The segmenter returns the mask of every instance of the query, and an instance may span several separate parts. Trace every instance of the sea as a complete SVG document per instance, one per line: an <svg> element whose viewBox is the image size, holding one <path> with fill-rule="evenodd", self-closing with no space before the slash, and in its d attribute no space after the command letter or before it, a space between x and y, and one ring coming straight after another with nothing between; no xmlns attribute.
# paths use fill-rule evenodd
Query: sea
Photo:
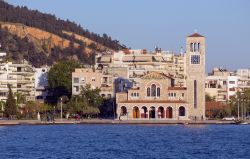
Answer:
<svg viewBox="0 0 250 159"><path fill-rule="evenodd" d="M0 126L0 159L250 159L250 125L154 125L131 125L93 124L74 124L70 125L28 125L6 126Z"/></svg>

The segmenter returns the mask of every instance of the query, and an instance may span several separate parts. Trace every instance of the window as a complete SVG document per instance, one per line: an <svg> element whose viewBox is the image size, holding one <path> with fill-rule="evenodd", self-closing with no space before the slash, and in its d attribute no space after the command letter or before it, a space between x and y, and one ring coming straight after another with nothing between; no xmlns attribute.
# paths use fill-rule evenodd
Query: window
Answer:
<svg viewBox="0 0 250 159"><path fill-rule="evenodd" d="M157 97L160 97L160 88L158 86L157 91Z"/></svg>
<svg viewBox="0 0 250 159"><path fill-rule="evenodd" d="M17 67L17 72L21 72L21 70L22 72L21 67Z"/></svg>
<svg viewBox="0 0 250 159"><path fill-rule="evenodd" d="M172 93L172 92L168 94L170 98L171 97L176 97L176 93Z"/></svg>
<svg viewBox="0 0 250 159"><path fill-rule="evenodd" d="M134 94L132 92L131 94L132 98Z"/></svg>
<svg viewBox="0 0 250 159"><path fill-rule="evenodd" d="M182 93L182 97L186 96L184 95L186 94Z"/></svg>
<svg viewBox="0 0 250 159"><path fill-rule="evenodd" d="M191 64L200 64L200 55L192 55L191 58Z"/></svg>
<svg viewBox="0 0 250 159"><path fill-rule="evenodd" d="M74 86L74 92L79 92L79 86Z"/></svg>
<svg viewBox="0 0 250 159"><path fill-rule="evenodd" d="M197 106L197 80L194 80L194 107L196 110Z"/></svg>
<svg viewBox="0 0 250 159"><path fill-rule="evenodd" d="M147 96L150 97L150 88L148 86L147 91Z"/></svg>
<svg viewBox="0 0 250 159"><path fill-rule="evenodd" d="M193 52L193 43L190 43L190 52Z"/></svg>
<svg viewBox="0 0 250 159"><path fill-rule="evenodd" d="M92 81L95 81L95 77L92 77Z"/></svg>
<svg viewBox="0 0 250 159"><path fill-rule="evenodd" d="M223 81L223 85L227 85L227 81Z"/></svg>
<svg viewBox="0 0 250 159"><path fill-rule="evenodd" d="M229 81L229 84L235 84L235 81Z"/></svg>
<svg viewBox="0 0 250 159"><path fill-rule="evenodd" d="M200 52L200 44L199 42L197 46L198 48L198 52Z"/></svg>
<svg viewBox="0 0 250 159"><path fill-rule="evenodd" d="M21 84L17 84L17 88L21 88Z"/></svg>
<svg viewBox="0 0 250 159"><path fill-rule="evenodd" d="M73 79L74 83L79 83L79 78L75 78Z"/></svg>
<svg viewBox="0 0 250 159"><path fill-rule="evenodd" d="M229 88L229 91L235 91L235 88Z"/></svg>
<svg viewBox="0 0 250 159"><path fill-rule="evenodd" d="M157 85L153 84L151 86L151 96L155 97L156 95L156 86Z"/></svg>
<svg viewBox="0 0 250 159"><path fill-rule="evenodd" d="M139 93L137 93L138 98L139 97Z"/></svg>

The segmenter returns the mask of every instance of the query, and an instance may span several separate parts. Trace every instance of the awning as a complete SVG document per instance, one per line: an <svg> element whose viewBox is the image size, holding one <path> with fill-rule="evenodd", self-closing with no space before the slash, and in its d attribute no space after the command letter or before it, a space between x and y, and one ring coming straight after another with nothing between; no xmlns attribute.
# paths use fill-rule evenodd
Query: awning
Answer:
<svg viewBox="0 0 250 159"><path fill-rule="evenodd" d="M124 62L133 62L134 61L134 57L132 56L124 56L122 60Z"/></svg>
<svg viewBox="0 0 250 159"><path fill-rule="evenodd" d="M153 56L154 60L158 62L164 61L163 60L163 58L159 56Z"/></svg>
<svg viewBox="0 0 250 159"><path fill-rule="evenodd" d="M100 62L105 63L111 62L111 57L107 56L102 56L100 60Z"/></svg>
<svg viewBox="0 0 250 159"><path fill-rule="evenodd" d="M135 62L152 62L152 56L136 56L135 58Z"/></svg>

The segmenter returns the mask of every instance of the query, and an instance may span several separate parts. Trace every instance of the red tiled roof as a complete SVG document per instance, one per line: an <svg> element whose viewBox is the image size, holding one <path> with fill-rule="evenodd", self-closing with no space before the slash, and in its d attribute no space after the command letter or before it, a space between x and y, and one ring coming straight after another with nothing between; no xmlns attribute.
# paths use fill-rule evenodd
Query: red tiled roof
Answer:
<svg viewBox="0 0 250 159"><path fill-rule="evenodd" d="M194 33L194 34L187 36L190 37L205 37L197 33Z"/></svg>
<svg viewBox="0 0 250 159"><path fill-rule="evenodd" d="M117 103L188 103L186 101L180 100L128 100L119 102Z"/></svg>
<svg viewBox="0 0 250 159"><path fill-rule="evenodd" d="M168 90L187 90L187 88L185 87L168 87Z"/></svg>

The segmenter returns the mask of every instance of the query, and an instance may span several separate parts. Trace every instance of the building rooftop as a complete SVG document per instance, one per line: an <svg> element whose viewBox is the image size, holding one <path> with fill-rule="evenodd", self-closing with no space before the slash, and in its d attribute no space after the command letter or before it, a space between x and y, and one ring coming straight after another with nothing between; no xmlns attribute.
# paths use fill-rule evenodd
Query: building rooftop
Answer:
<svg viewBox="0 0 250 159"><path fill-rule="evenodd" d="M205 37L197 33L194 33L194 34L187 36L190 37Z"/></svg>

